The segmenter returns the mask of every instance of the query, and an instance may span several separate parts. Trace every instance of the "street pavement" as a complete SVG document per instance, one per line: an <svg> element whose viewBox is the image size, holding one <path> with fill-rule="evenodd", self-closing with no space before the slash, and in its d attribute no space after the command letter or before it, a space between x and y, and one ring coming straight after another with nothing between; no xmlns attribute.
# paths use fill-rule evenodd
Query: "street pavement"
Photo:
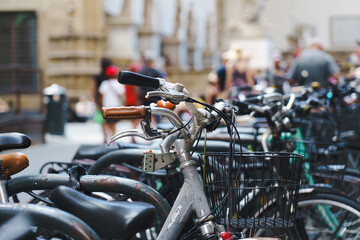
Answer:
<svg viewBox="0 0 360 240"><path fill-rule="evenodd" d="M28 174L38 173L42 165L49 161L66 162L70 162L80 145L85 144L94 145L103 143L103 137L101 125L95 123L90 121L91 122L79 123L67 123L65 126L65 132L64 136L45 134L45 144L33 144L27 149L16 150L25 153L30 161L30 166L16 176ZM120 133L122 131L130 129L132 126L130 121L121 121L117 123L116 133ZM123 138L122 141L129 141L131 140Z"/></svg>

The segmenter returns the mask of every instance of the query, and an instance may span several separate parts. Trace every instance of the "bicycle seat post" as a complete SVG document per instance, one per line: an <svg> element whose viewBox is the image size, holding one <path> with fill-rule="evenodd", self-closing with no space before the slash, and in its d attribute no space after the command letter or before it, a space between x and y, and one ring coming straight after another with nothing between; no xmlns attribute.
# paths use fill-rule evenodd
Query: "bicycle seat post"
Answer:
<svg viewBox="0 0 360 240"><path fill-rule="evenodd" d="M0 203L8 203L9 201L7 191L7 180L13 175L21 171L27 167L29 166L29 161L26 155L22 153L18 152L12 152L14 153L1 154L0 157Z"/></svg>

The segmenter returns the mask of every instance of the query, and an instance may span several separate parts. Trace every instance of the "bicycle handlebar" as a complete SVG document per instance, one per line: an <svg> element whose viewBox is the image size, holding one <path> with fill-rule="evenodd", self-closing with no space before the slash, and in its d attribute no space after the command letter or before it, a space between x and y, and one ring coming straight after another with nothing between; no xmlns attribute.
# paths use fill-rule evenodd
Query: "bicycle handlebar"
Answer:
<svg viewBox="0 0 360 240"><path fill-rule="evenodd" d="M166 106L160 102L159 107L151 107L145 110L145 119L148 115L148 113L167 117L176 129L180 129L179 134L181 133L183 138L187 138L186 144L191 145L196 139L202 129L211 122L219 118L217 111L212 111L211 113L207 110L196 107L192 101L188 101L191 96L181 83L170 83L161 78L155 78L142 75L127 71L120 71L118 77L118 81L123 84L156 88L156 91L149 91L145 97L157 97L165 101L169 101L171 106ZM156 135L150 127L150 122L146 123L142 124L143 131L139 130L129 130L115 136L110 140L113 141L125 136L137 136L149 140L157 138L164 138L165 145L169 146L168 142L173 142L177 139L176 134L174 139L167 133L160 131L156 131ZM130 112L128 108L120 108L116 109L112 108L113 113L108 109L105 110L104 118L143 118L142 113L137 107ZM194 119L191 127L186 127L176 113L168 109L171 109L181 102L185 102L186 107ZM219 111L223 111L227 108L224 103L218 103L213 106ZM160 106L163 106L167 108L161 108Z"/></svg>
<svg viewBox="0 0 360 240"><path fill-rule="evenodd" d="M251 103L247 101L242 101L234 100L232 103L240 108L247 110L247 109L253 111L260 113L264 113L271 108L268 107L270 106L264 105L266 106L259 106L253 103Z"/></svg>
<svg viewBox="0 0 360 240"><path fill-rule="evenodd" d="M152 77L147 76L140 74L135 73L128 71L120 71L118 75L118 81L123 84L128 85L138 86L143 87L148 87L156 89L159 88L160 84L160 83L159 79Z"/></svg>
<svg viewBox="0 0 360 240"><path fill-rule="evenodd" d="M248 97L246 98L246 102L249 103L258 103L262 102L263 98L263 96L261 95L257 95L259 96Z"/></svg>
<svg viewBox="0 0 360 240"><path fill-rule="evenodd" d="M277 102L281 101L282 104L284 104L284 96L276 93L272 93L274 94L267 94L265 95L248 98L244 101L235 100L232 102L233 104L238 106L238 107L247 109L260 113L264 113L272 108L268 105L268 103L273 102ZM285 107L285 109L281 109L281 111L289 111L293 106L295 99L295 95L291 93L290 98L288 103ZM261 103L265 104L264 106L260 106L255 103Z"/></svg>

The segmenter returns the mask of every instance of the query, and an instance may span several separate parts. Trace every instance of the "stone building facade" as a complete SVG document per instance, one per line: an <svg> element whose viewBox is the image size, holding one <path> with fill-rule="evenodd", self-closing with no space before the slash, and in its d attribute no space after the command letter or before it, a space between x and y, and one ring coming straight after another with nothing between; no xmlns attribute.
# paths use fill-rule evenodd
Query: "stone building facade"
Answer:
<svg viewBox="0 0 360 240"><path fill-rule="evenodd" d="M0 85L1 97L15 109L38 110L42 107L41 90L54 82L66 88L68 99L75 101L81 95L91 96L92 77L100 71L100 58L108 57L125 70L131 62L140 60L141 53L146 50L151 49L159 56L166 55L170 61L171 67L167 69L169 76L175 79L188 79L188 83L196 82L191 87L199 90L206 81L205 75L212 64L214 56L218 56L221 48L218 43L216 30L206 32L211 28L217 29L220 25L218 14L215 10L222 1L192 0L182 1L176 0L32 0L0 0L0 16L9 15L8 27L3 25L2 29L15 38L9 37L8 48L17 47L16 36L20 32L26 36L27 42L23 48L32 52L33 57L32 64L19 64L18 53L11 53L14 57L3 62L0 68L0 75L9 79ZM25 88L18 82L24 77L14 74L31 66L33 70L30 90ZM33 15L33 35L29 34L28 23L21 27L17 25L20 18L29 13ZM185 73L184 78L177 75ZM205 39L212 39L211 44Z"/></svg>
<svg viewBox="0 0 360 240"><path fill-rule="evenodd" d="M75 101L82 95L91 96L92 76L100 71L99 62L102 57L108 57L125 70L132 61L140 61L141 52L152 49L158 57L166 56L171 64L166 69L171 80L185 83L186 87L199 94L203 91L207 73L218 64L221 53L233 45L245 48L255 62L254 66L260 70L265 68L272 48L277 47L289 52L289 47L284 41L291 43L291 24L286 25L297 13L295 9L288 9L284 15L275 13L283 6L291 4L284 0L267 1L263 0L31 0L0 0L0 95L13 109L40 110L43 105L41 90L54 82L66 88L69 99ZM345 14L345 6L336 9L336 0L332 0L326 11L326 18ZM322 5L312 4L311 12L306 10L311 1L307 0L303 3L293 0L308 13L320 13ZM324 21L311 22L322 36L326 36ZM349 49L336 49L328 44L326 50L335 52L344 57ZM312 14L308 19L314 18L316 14ZM320 0L323 4L327 0ZM355 4L356 0L350 0Z"/></svg>

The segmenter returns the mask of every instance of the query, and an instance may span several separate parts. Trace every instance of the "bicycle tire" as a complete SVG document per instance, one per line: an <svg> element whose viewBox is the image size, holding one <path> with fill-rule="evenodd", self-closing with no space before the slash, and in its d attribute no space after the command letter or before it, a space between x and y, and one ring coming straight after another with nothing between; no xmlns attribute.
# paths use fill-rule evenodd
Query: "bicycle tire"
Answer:
<svg viewBox="0 0 360 240"><path fill-rule="evenodd" d="M346 195L346 197L351 199L360 204L360 171L356 169L350 169L346 168L340 171L336 170L311 170L311 174L316 180L316 184L326 184L332 188L337 190L338 192Z"/></svg>
<svg viewBox="0 0 360 240"><path fill-rule="evenodd" d="M309 192L300 192L299 194L296 217L293 228L290 228L284 231L279 228L281 235L284 233L288 236L290 240L296 240L300 239L305 240L350 239L360 239L360 205L356 202L330 189L323 190L317 189L313 189ZM330 216L333 215L338 221L340 226L344 216L346 217L344 222L349 227L345 229L341 229L341 237L336 234L332 231L330 225L324 223L321 213L317 209L319 204L323 206L321 207L330 210ZM260 229L253 235L256 237L269 237L280 236L275 234L274 229ZM267 212L276 212L276 203L265 210ZM251 237L251 231L250 234L246 231L248 237Z"/></svg>
<svg viewBox="0 0 360 240"><path fill-rule="evenodd" d="M311 240L316 239L360 239L360 205L347 197L329 192L315 192L317 191L307 194L300 194L299 197L295 227L292 231L292 235L291 239L307 239ZM325 212L330 211L330 214Z"/></svg>

